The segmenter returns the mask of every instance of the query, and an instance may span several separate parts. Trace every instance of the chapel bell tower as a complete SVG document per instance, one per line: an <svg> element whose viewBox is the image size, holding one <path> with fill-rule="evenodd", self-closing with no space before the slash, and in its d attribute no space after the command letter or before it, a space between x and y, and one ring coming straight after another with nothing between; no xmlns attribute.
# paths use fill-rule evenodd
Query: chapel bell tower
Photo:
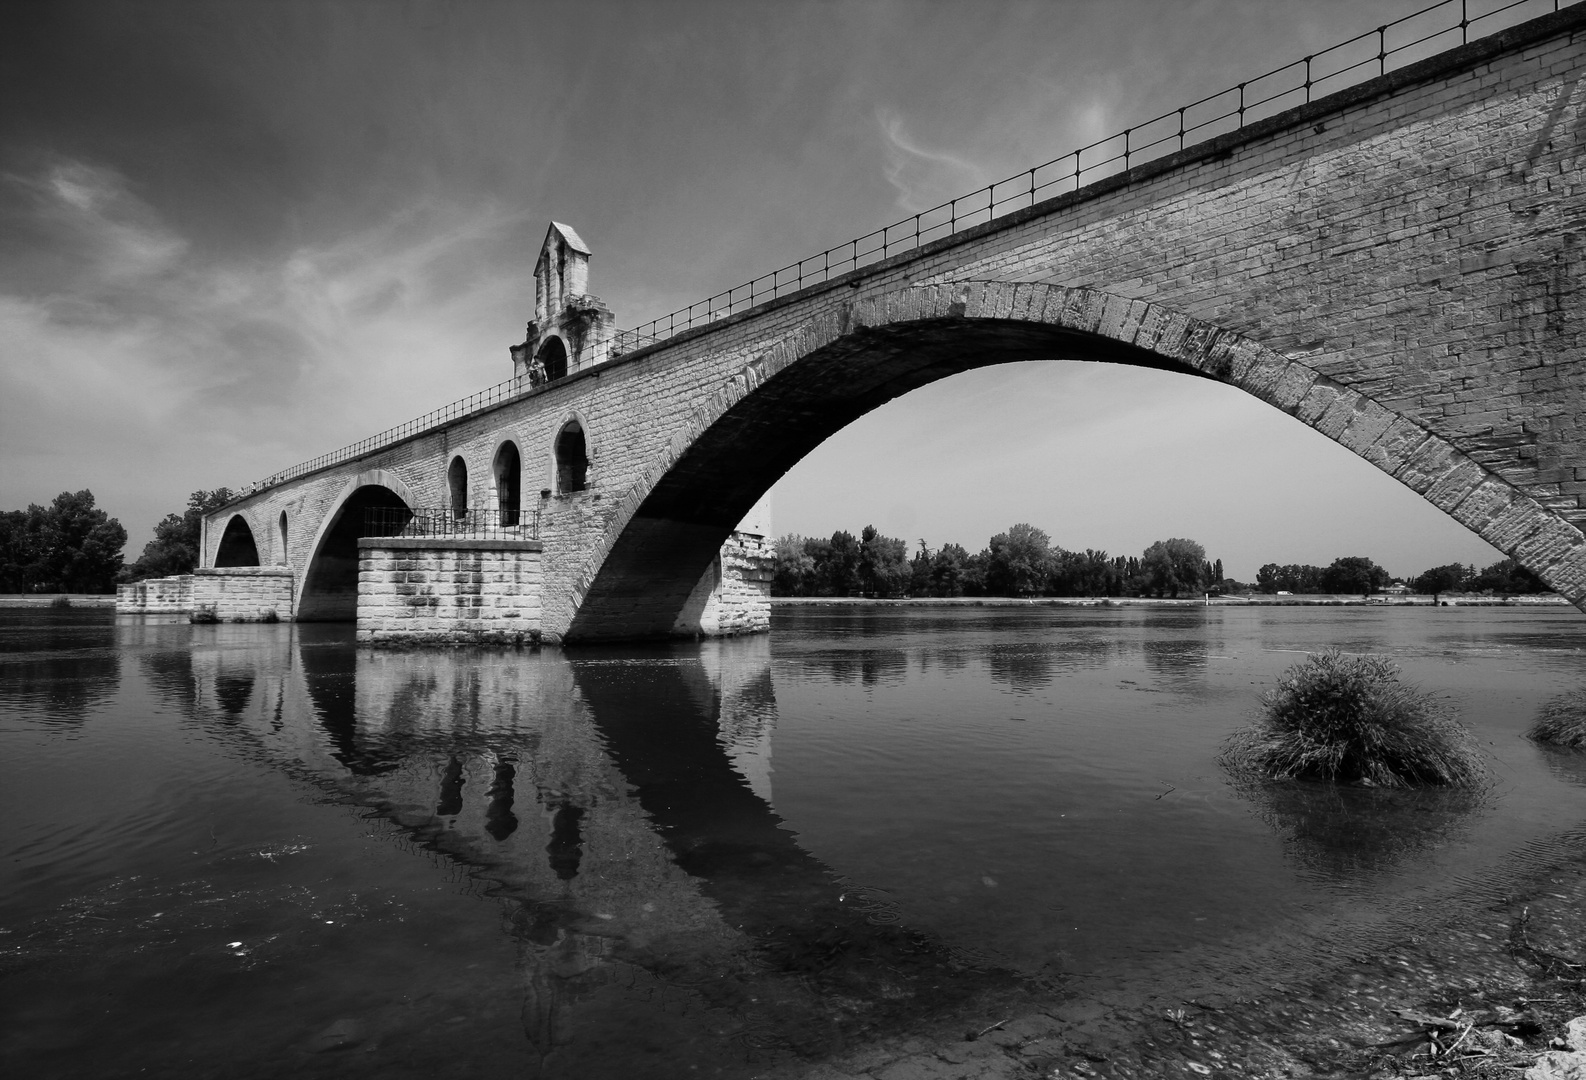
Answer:
<svg viewBox="0 0 1586 1080"><path fill-rule="evenodd" d="M552 222L545 236L534 271L536 300L534 320L528 323L524 343L510 347L515 376L537 386L607 359L616 318L598 297L587 293L590 249L570 226Z"/></svg>

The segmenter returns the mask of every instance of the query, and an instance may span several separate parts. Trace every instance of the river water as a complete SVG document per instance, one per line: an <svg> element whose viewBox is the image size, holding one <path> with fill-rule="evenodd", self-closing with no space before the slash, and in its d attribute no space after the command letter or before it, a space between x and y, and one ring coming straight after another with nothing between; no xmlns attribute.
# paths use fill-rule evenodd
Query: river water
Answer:
<svg viewBox="0 0 1586 1080"><path fill-rule="evenodd" d="M342 626L207 626L86 611L0 612L0 1066L4 1076L737 1077L839 1054L898 1031L946 1032L1001 1009L1268 985L1323 955L1369 947L1377 928L1444 907L1469 883L1572 842L1586 818L1586 762L1539 749L1521 736L1546 700L1582 687L1586 618L1568 608L897 607L838 604L777 609L770 636L695 644L537 652L363 650ZM1285 667L1327 645L1392 655L1409 680L1446 696L1489 753L1492 788L1469 797L1235 783L1215 758Z"/></svg>

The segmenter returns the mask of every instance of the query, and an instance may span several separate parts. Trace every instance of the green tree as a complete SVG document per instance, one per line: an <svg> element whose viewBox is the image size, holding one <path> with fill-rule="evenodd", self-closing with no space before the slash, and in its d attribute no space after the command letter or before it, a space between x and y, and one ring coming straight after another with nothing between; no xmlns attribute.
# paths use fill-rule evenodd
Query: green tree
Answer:
<svg viewBox="0 0 1586 1080"><path fill-rule="evenodd" d="M169 514L154 526L154 539L147 543L138 559L123 571L120 580L128 581L190 573L199 563L202 518L232 501L233 493L225 487L209 491L196 491L190 494L186 510L181 514Z"/></svg>
<svg viewBox="0 0 1586 1080"><path fill-rule="evenodd" d="M929 595L942 598L959 597L966 594L967 582L971 573L971 556L961 545L949 543L941 548L931 557Z"/></svg>
<svg viewBox="0 0 1586 1080"><path fill-rule="evenodd" d="M1141 560L1141 570L1145 578L1145 589L1156 596L1177 596L1183 593L1194 594L1202 591L1205 584L1203 579L1205 559L1204 547L1195 541L1181 538L1172 538L1154 543L1144 551Z"/></svg>
<svg viewBox="0 0 1586 1080"><path fill-rule="evenodd" d="M1387 571L1367 557L1340 557L1321 573L1322 591L1337 594L1348 594L1359 593L1366 596L1375 593L1390 582L1391 577Z"/></svg>
<svg viewBox="0 0 1586 1080"><path fill-rule="evenodd" d="M1294 564L1282 565L1271 563L1261 566L1257 576L1257 585L1260 591L1271 594L1279 592L1304 593L1317 593L1325 591L1322 585L1323 569L1315 566Z"/></svg>
<svg viewBox="0 0 1586 1080"><path fill-rule="evenodd" d="M816 559L816 577L820 595L844 597L858 595L863 590L859 573L860 555L860 543L852 534L845 531L834 532L829 541L822 542L821 546L811 553Z"/></svg>
<svg viewBox="0 0 1586 1080"><path fill-rule="evenodd" d="M986 569L986 589L990 595L1021 596L1038 595L1043 591L1051 568L1052 551L1048 535L1042 530L1027 523L1017 523L1007 531L991 538Z"/></svg>
<svg viewBox="0 0 1586 1080"><path fill-rule="evenodd" d="M119 522L97 506L90 490L60 493L48 507L32 504L24 511L13 511L0 515L0 588L5 591L102 593L111 591L122 564L126 532Z"/></svg>
<svg viewBox="0 0 1586 1080"><path fill-rule="evenodd" d="M1466 582L1467 590L1475 592L1488 592L1506 595L1539 593L1551 591L1550 587L1536 574L1522 566L1512 557L1491 564Z"/></svg>
<svg viewBox="0 0 1586 1080"><path fill-rule="evenodd" d="M858 572L864 594L879 597L892 597L901 595L906 591L909 581L909 569L906 544L903 540L883 536L870 524L861 531Z"/></svg>
<svg viewBox="0 0 1586 1080"><path fill-rule="evenodd" d="M1469 576L1469 572L1465 566L1455 563L1432 568L1412 579L1412 586L1417 592L1432 594L1434 604L1442 593L1459 589Z"/></svg>
<svg viewBox="0 0 1586 1080"><path fill-rule="evenodd" d="M777 539L775 550L775 565L772 582L772 596L806 596L812 583L815 561L806 550L804 538L795 534L787 534Z"/></svg>

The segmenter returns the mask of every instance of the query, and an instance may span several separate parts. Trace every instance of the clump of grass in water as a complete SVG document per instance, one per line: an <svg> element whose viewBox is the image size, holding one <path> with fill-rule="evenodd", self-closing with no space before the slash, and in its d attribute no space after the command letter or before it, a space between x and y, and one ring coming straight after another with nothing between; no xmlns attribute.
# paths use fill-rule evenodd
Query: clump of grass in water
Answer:
<svg viewBox="0 0 1586 1080"><path fill-rule="evenodd" d="M1277 688L1262 695L1262 717L1251 727L1230 737L1221 758L1228 766L1276 779L1300 778L1382 787L1475 786L1487 777L1484 761L1473 737L1450 716L1445 705L1436 697L1400 681L1397 667L1386 656L1350 655L1331 649L1292 666L1281 677Z"/></svg>
<svg viewBox="0 0 1586 1080"><path fill-rule="evenodd" d="M49 606L54 609L69 609L73 607L72 603L68 597L64 595L54 597Z"/></svg>
<svg viewBox="0 0 1586 1080"><path fill-rule="evenodd" d="M1564 749L1586 749L1586 687L1582 687L1573 692L1553 699L1545 704L1537 720L1527 732L1527 736L1537 742Z"/></svg>

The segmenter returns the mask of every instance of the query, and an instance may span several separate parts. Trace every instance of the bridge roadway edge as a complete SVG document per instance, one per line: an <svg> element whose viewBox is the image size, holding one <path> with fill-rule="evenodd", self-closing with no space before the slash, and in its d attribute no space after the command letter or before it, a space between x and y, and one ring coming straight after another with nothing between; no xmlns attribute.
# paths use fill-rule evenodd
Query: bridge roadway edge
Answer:
<svg viewBox="0 0 1586 1080"><path fill-rule="evenodd" d="M983 278L1007 275L1040 276L1047 283L1074 287L1088 283L1100 286L1092 292L1105 294L1117 278L1123 278L1114 294L1124 305L1140 297L1127 295L1131 287L1139 292L1139 273L1131 277L1120 273L1109 279L1106 275L1077 273L1070 266L1066 273L1053 273L1055 262L1050 258L1032 274L1029 267L1020 268L1005 259L1003 265L996 265L997 245L992 242L1045 221L1052 227L1048 230L1052 235L1075 236L1094 222L1049 220L1067 215L1071 218L1088 207L1092 209L1111 198L1135 195L1142 191L1150 191L1150 198L1136 199L1136 207L1126 206L1115 215L1121 217L1131 213L1138 219L1138 204L1149 204L1148 208L1156 212L1176 198L1182 204L1184 191L1190 188L1213 189L1208 199L1203 189L1200 211L1226 195L1228 202L1251 202L1234 197L1241 195L1234 181L1249 178L1234 175L1239 171L1229 165L1239 165L1252 175L1264 169L1269 174L1277 170L1264 166L1261 160L1262 140L1282 134L1303 136L1287 139L1289 145L1267 148L1265 158L1281 157L1291 153L1303 168L1308 158L1322 158L1342 145L1346 151L1352 148L1352 142L1325 146L1332 138L1316 140L1300 130L1311 124L1331 132L1345 128L1359 128L1365 133L1358 136L1352 129L1347 133L1350 139L1365 144L1373 134L1373 125L1380 128L1384 117L1375 114L1393 111L1379 107L1385 99L1391 106L1396 95L1401 96L1407 87L1427 87L1449 72L1460 71L1465 78L1448 80L1447 97L1456 98L1463 92L1466 99L1463 104L1455 102L1456 106L1479 115L1488 95L1508 91L1502 81L1500 68L1551 63L1554 68L1541 71L1537 85L1531 87L1530 99L1535 99L1539 104L1560 86L1573 90L1578 82L1580 63L1576 38L1578 29L1586 23L1586 11L1576 8L1561 12L1437 56L1321 100L1255 123L1251 127L1169 157L1146 163L1126 173L1091 185L1081 191L1049 200L953 237L934 242L916 251L904 253L831 282L811 287L797 294L771 301L751 311L720 320L710 326L683 333L665 342L628 354L608 364L583 372L544 389L528 401L549 411L571 403L576 395L593 396L592 385L631 382L638 377L649 380L663 379L686 384L684 396L692 406L711 401L713 395L729 390L757 361L758 357L775 348L800 326L816 322L841 332L843 317L840 312L857 310L872 300L870 286L896 293L900 286L909 287L909 271L920 269L927 271L926 280L951 281L955 276ZM1528 298L1521 292L1515 297L1477 297L1493 314L1502 314L1505 304L1517 309L1533 300L1549 310L1505 317L1512 326L1513 333L1498 327L1496 340L1501 340L1505 332L1522 338L1531 333L1531 344L1540 342L1556 353L1526 367L1511 364L1510 369L1496 372L1503 379L1538 380L1524 373L1552 365L1556 372L1548 376L1554 384L1545 388L1552 419L1562 418L1564 434L1572 437L1539 447L1543 455L1552 454L1552 460L1534 461L1538 453L1536 431L1520 431L1522 425L1511 416L1496 417L1509 425L1514 431L1499 431L1497 422L1488 426L1489 445L1474 445L1467 432L1461 435L1469 445L1460 450L1458 440L1445 438L1446 430L1438 436L1440 441L1454 447L1453 456L1432 442L1422 448L1414 467L1425 471L1424 495L1445 510L1454 509L1471 519L1487 521L1487 530L1502 540L1497 546L1505 550L1515 549L1524 544L1551 550L1576 549L1580 538L1578 523L1581 518L1578 488L1586 481L1586 460L1581 457L1579 440L1575 435L1583 416L1578 374L1581 370L1579 330L1568 325L1571 318L1567 313L1560 314L1579 294L1579 251L1571 249L1578 231L1573 220L1566 220L1563 226L1552 230L1534 229L1519 239L1529 241L1542 240L1540 257L1533 251L1504 246L1506 238L1497 231L1485 236L1478 231L1469 236L1456 237L1452 245L1456 264L1450 272L1479 275L1487 270L1502 271L1512 278L1523 273L1532 273L1535 267L1551 260L1557 293ZM1448 416L1463 415L1457 411L1450 412L1443 398L1482 396L1492 389L1467 379L1462 386L1458 378L1448 379L1448 372L1436 370L1436 365L1424 365L1425 370L1417 373L1425 385L1410 389L1421 397L1411 401L1411 392L1395 386L1380 357L1398 355L1395 347L1401 342L1390 335L1375 343L1369 340L1371 334L1356 335L1376 350L1367 350L1369 363L1362 365L1349 355L1358 343L1347 341L1336 347L1330 339L1323 348L1310 352L1294 346L1306 346L1316 333L1295 332L1292 326L1280 326L1277 333L1268 332L1251 347L1268 348L1274 355L1281 356L1286 352L1295 358L1284 361L1299 366L1289 369L1297 373L1303 368L1314 372L1317 378L1311 384L1315 391L1309 403L1295 402L1292 408L1284 408L1325 433L1327 427L1338 427L1338 434L1329 435L1342 443L1338 435L1347 432L1351 440L1359 441L1366 429L1352 419L1357 414L1370 413L1380 419L1379 408L1403 421L1398 428L1399 436L1417 426L1424 431L1437 428L1439 424L1426 420L1429 415L1435 420L1436 407L1440 402ZM584 524L573 531L581 534L582 550L589 551L614 538L607 527L631 508L635 514L649 496L644 490L655 478L654 466L667 457L665 450L685 428L701 435L700 421L704 418L687 408L688 420L669 420L659 426L667 428L665 439L659 443L652 439L646 448L636 445L621 447L607 462L621 466L611 470L609 481L596 497L604 496L606 503L597 513L587 513L591 508L587 499L580 509L586 511ZM1164 318L1172 312L1191 318L1195 318L1228 334L1250 336L1245 332L1252 326L1266 327L1258 304L1250 304L1250 310L1240 310L1238 303L1229 303L1227 297L1212 295L1216 290L1199 289L1198 293L1192 287L1182 305L1172 305L1160 291L1149 303L1158 314L1152 318ZM1573 191L1578 190L1579 155L1572 156L1549 142L1538 156L1527 158L1524 169L1514 174L1522 188L1518 195L1529 198L1537 194L1522 189L1525 183L1549 169L1554 170L1546 176L1563 184L1562 192L1550 201L1535 197L1532 202L1547 203L1531 213L1533 217L1559 214L1557 202L1568 200ZM1363 229L1365 239L1352 239L1341 245L1312 245L1319 253L1318 260L1346 257L1356 263L1360 262L1360 250L1371 247L1379 253L1394 243L1393 232L1380 227L1383 214L1375 210L1377 225ZM423 442L448 444L446 433L470 423L479 423L491 416L500 417L525 405L525 399L517 399L512 402L447 426L446 431L432 431L416 435L408 444ZM581 580L569 596L574 608L581 606L573 596L588 591L597 575L586 572L589 565L587 559L575 576ZM1577 143L1581 126L1579 106L1566 94L1557 96L1558 111L1573 113L1564 120L1574 119ZM1396 275L1403 267L1379 261L1361 264L1364 270L1384 281L1390 281L1390 270ZM229 514L261 502L261 496L268 496L270 492L260 492L228 509L211 522L222 525ZM344 462L340 469L349 471L390 454L397 447L384 447L358 462ZM1520 520L1512 508L1517 505L1535 505L1545 518L1526 517L1531 524L1517 524ZM693 365L711 370L688 377L670 378L669 369L681 365ZM1321 311L1319 315L1332 317L1337 321L1337 312L1344 311L1354 315L1347 298L1332 298L1334 311ZM1544 330L1529 326L1526 321L1532 315L1556 319L1560 326ZM1001 248L1009 249L1021 243L1028 247L1036 246L1028 235L1000 244ZM1520 115L1512 126L1518 131L1523 126L1528 132L1533 126L1530 114ZM1127 247L1132 238L1119 229L1111 244L1115 247ZM1154 181L1175 180L1177 190L1155 190ZM1322 125L1315 122L1330 115L1344 117L1347 123ZM653 418L643 411L630 414L629 425ZM1243 260L1229 267L1232 277L1246 273ZM1550 473L1548 477L1516 477L1528 469ZM667 408L675 410L678 386L667 386L666 395L675 401ZM1491 176L1472 179L1471 190L1476 191L1490 180ZM1461 401L1458 406L1465 412L1475 411L1481 405ZM707 348L716 355L707 363L700 363L702 350ZM1581 601L1579 589L1570 588L1565 591L1579 605ZM1383 306L1372 297L1373 303L1358 303L1359 310ZM1478 264L1485 260L1492 265L1460 265L1460 256ZM1529 392L1526 385L1517 391L1504 390L1511 397ZM1357 453L1370 449L1375 443L1367 442L1362 447L1350 446ZM1439 302L1447 300L1448 288L1432 298ZM722 409L734 394L728 393L725 397L716 399ZM1502 193L1499 202L1507 207L1512 193ZM1414 114L1414 105L1398 107L1398 112ZM1218 305L1233 312L1234 318L1224 318ZM1324 327L1320 337L1333 338L1332 328ZM1428 295L1438 294L1438 282L1434 279ZM831 299L833 294L849 297L835 304ZM432 479L413 485L420 488L432 486ZM220 531L218 527L211 527L211 544ZM1329 219L1325 213L1320 215L1325 233ZM1558 127L1561 134L1570 130L1567 121ZM562 604L561 616L571 616L566 604ZM1296 141L1308 143L1296 152L1293 145ZM1526 449L1531 451L1532 465L1526 465ZM1411 339L1409 345L1426 352L1419 343ZM1235 207L1241 213L1250 213L1250 206ZM1414 365L1423 365L1423 358L1411 357ZM1198 170L1199 174L1186 180L1183 175ZM1454 298L1462 303L1472 298L1462 295ZM1515 492L1523 496L1524 503L1517 503ZM1501 445L1506 438L1515 440L1512 445ZM1352 403L1348 406L1339 403L1340 397ZM618 511L614 504L621 502L625 510ZM1524 98L1525 94L1510 94L1517 100ZM1271 214L1274 209L1269 203L1264 212ZM1360 370L1346 370L1351 362ZM1484 63L1488 69L1484 74L1478 70ZM1425 112L1427 103L1424 99L1419 107ZM1301 187L1302 194L1308 194L1311 188ZM1354 225L1351 221L1340 219L1343 225ZM1381 311L1369 315L1380 320ZM1543 83L1553 88L1545 93ZM1418 119L1412 114L1406 124ZM1326 318L1317 318L1314 322L1324 323ZM623 440L629 437L628 432L622 432ZM1568 529L1557 528L1561 521ZM1454 226L1463 226L1463 222L1455 221ZM1477 146L1471 155L1484 148ZM1085 240L1089 243L1093 238L1086 235ZM1254 171L1249 163L1255 159ZM967 265L957 260L968 259ZM1539 109L1538 116L1547 110ZM1141 362L1136 358L1127 362Z"/></svg>

